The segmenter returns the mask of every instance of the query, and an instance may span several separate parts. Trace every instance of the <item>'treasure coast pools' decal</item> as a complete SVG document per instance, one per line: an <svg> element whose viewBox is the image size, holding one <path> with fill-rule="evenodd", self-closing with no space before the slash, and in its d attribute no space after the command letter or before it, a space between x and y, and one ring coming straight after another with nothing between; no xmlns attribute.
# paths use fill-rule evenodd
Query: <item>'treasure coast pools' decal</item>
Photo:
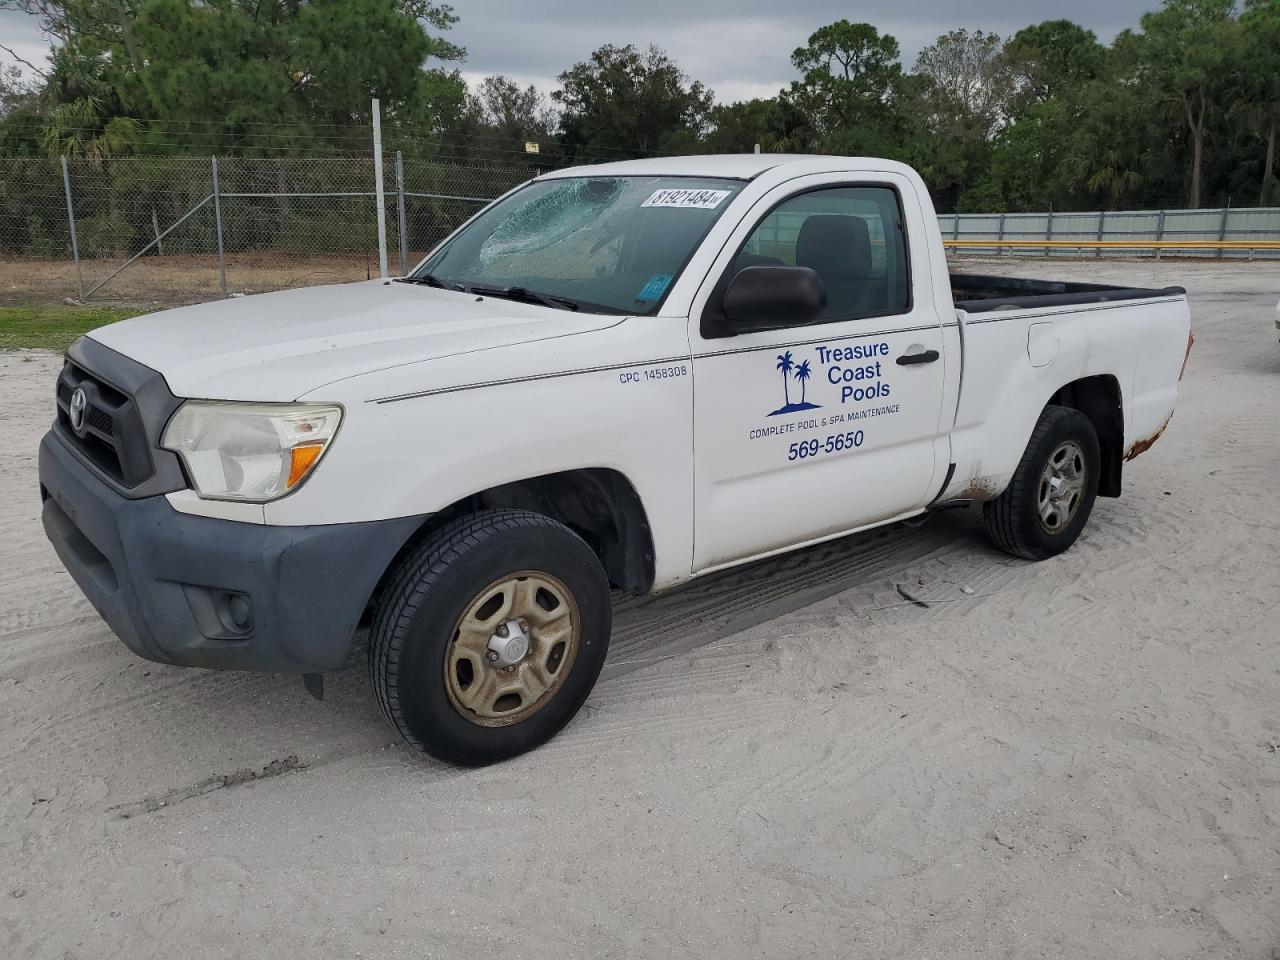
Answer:
<svg viewBox="0 0 1280 960"><path fill-rule="evenodd" d="M884 364L890 354L890 345L884 341L843 346L819 345L813 348L816 356L817 371L809 359L797 361L791 349L777 355L774 369L782 375L784 405L768 413L771 417L803 411L821 409L822 405L807 400L808 385L814 377L840 388L839 401L843 405L890 397L891 390ZM799 400L792 400L796 389L799 393Z"/></svg>

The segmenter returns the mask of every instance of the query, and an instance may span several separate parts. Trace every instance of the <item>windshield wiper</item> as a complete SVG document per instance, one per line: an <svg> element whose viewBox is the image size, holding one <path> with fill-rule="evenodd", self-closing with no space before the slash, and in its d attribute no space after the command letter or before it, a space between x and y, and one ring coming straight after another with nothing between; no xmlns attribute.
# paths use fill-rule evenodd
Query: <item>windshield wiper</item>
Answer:
<svg viewBox="0 0 1280 960"><path fill-rule="evenodd" d="M580 303L570 298L540 293L521 286L499 287L487 287L469 284L458 287L465 292L485 296L489 296L536 303L555 308L576 311L580 309Z"/></svg>
<svg viewBox="0 0 1280 960"><path fill-rule="evenodd" d="M402 277L393 278L396 282L425 285L436 288L458 291L463 288L453 283L445 281L430 274L424 274L422 275L413 275Z"/></svg>

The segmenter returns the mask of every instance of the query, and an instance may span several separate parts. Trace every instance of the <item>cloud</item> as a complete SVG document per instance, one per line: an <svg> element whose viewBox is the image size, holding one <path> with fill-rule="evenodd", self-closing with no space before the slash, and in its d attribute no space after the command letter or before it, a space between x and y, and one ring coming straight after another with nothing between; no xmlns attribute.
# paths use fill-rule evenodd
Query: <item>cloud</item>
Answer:
<svg viewBox="0 0 1280 960"><path fill-rule="evenodd" d="M467 47L466 73L477 78L496 72L515 75L548 91L554 88L556 75L604 44L658 45L672 55L688 75L714 89L720 102L773 94L796 77L789 56L816 28L843 18L870 22L899 40L904 65L911 68L920 50L946 31L960 27L993 31L1006 36L1029 24L1056 18L1074 19L1107 41L1123 28L1136 26L1140 13L1158 6L1158 0L1080 0L1070 5L1050 0L1024 0L1016 5L1003 0L972 0L943 5L927 0L903 0L877 7L824 0L792 0L784 3L749 0L650 0L637 4L606 5L594 0L472 0L457 7L461 19L450 38Z"/></svg>
<svg viewBox="0 0 1280 960"><path fill-rule="evenodd" d="M455 5L461 19L449 38L467 48L468 58L461 67L470 83L492 73L502 73L548 92L555 87L558 74L605 43L660 46L673 56L688 75L712 88L721 102L774 94L796 77L789 56L816 28L842 18L868 21L899 39L904 66L911 68L920 49L942 34L957 27L994 31L1006 37L1026 25L1047 19L1070 18L1095 31L1106 42L1123 28L1136 26L1140 13L1158 6L1158 0L1079 0L1069 5L1056 0L959 0L945 6L933 0L895 0L893 4L874 5L824 0L697 0L645 0L641 3L611 3L592 0L469 0ZM46 47L33 17L10 11L0 11L0 41L35 63L43 63ZM0 63L10 59L0 51Z"/></svg>
<svg viewBox="0 0 1280 960"><path fill-rule="evenodd" d="M16 11L0 11L0 43L11 49L20 57L39 67L43 67L47 56L48 45L42 36L35 17ZM28 80L33 76L32 71L25 65L16 61L6 51L0 50L0 66L17 65Z"/></svg>

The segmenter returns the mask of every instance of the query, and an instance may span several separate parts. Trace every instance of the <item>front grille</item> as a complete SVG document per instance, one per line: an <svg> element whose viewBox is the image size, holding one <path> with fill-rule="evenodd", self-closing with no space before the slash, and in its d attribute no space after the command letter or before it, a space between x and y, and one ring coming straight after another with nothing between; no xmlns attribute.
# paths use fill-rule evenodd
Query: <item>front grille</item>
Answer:
<svg viewBox="0 0 1280 960"><path fill-rule="evenodd" d="M113 437L114 429L114 421L112 417L98 408L94 407L89 409L86 419L90 427L106 437Z"/></svg>
<svg viewBox="0 0 1280 960"><path fill-rule="evenodd" d="M125 489L133 489L152 477L154 470L150 449L151 445L133 397L68 358L59 377L56 389L57 427L67 441L106 477ZM71 408L77 390L83 390L86 400L83 418L78 428L72 425Z"/></svg>

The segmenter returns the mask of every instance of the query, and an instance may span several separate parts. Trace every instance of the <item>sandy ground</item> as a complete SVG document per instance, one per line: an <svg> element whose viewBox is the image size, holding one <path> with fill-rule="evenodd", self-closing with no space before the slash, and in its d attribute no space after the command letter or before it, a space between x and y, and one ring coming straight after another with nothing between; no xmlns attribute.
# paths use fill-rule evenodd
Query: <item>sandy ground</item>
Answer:
<svg viewBox="0 0 1280 960"><path fill-rule="evenodd" d="M0 957L30 958L487 957L1268 958L1280 940L1280 667L1275 603L1280 582L1280 350L1273 324L1280 272L1267 264L1002 263L999 270L1191 288L1198 344L1167 436L1126 471L1124 499L1100 501L1084 537L1068 555L1037 565L1012 560L985 544L974 511L956 511L731 573L654 602L622 604L609 674L582 714L553 744L513 762L476 772L434 766L393 741L358 672L332 679L325 703L311 701L296 679L170 669L133 658L109 633L58 565L36 522L35 446L51 415L53 356L0 354ZM926 608L902 600L898 586L930 602Z"/></svg>

